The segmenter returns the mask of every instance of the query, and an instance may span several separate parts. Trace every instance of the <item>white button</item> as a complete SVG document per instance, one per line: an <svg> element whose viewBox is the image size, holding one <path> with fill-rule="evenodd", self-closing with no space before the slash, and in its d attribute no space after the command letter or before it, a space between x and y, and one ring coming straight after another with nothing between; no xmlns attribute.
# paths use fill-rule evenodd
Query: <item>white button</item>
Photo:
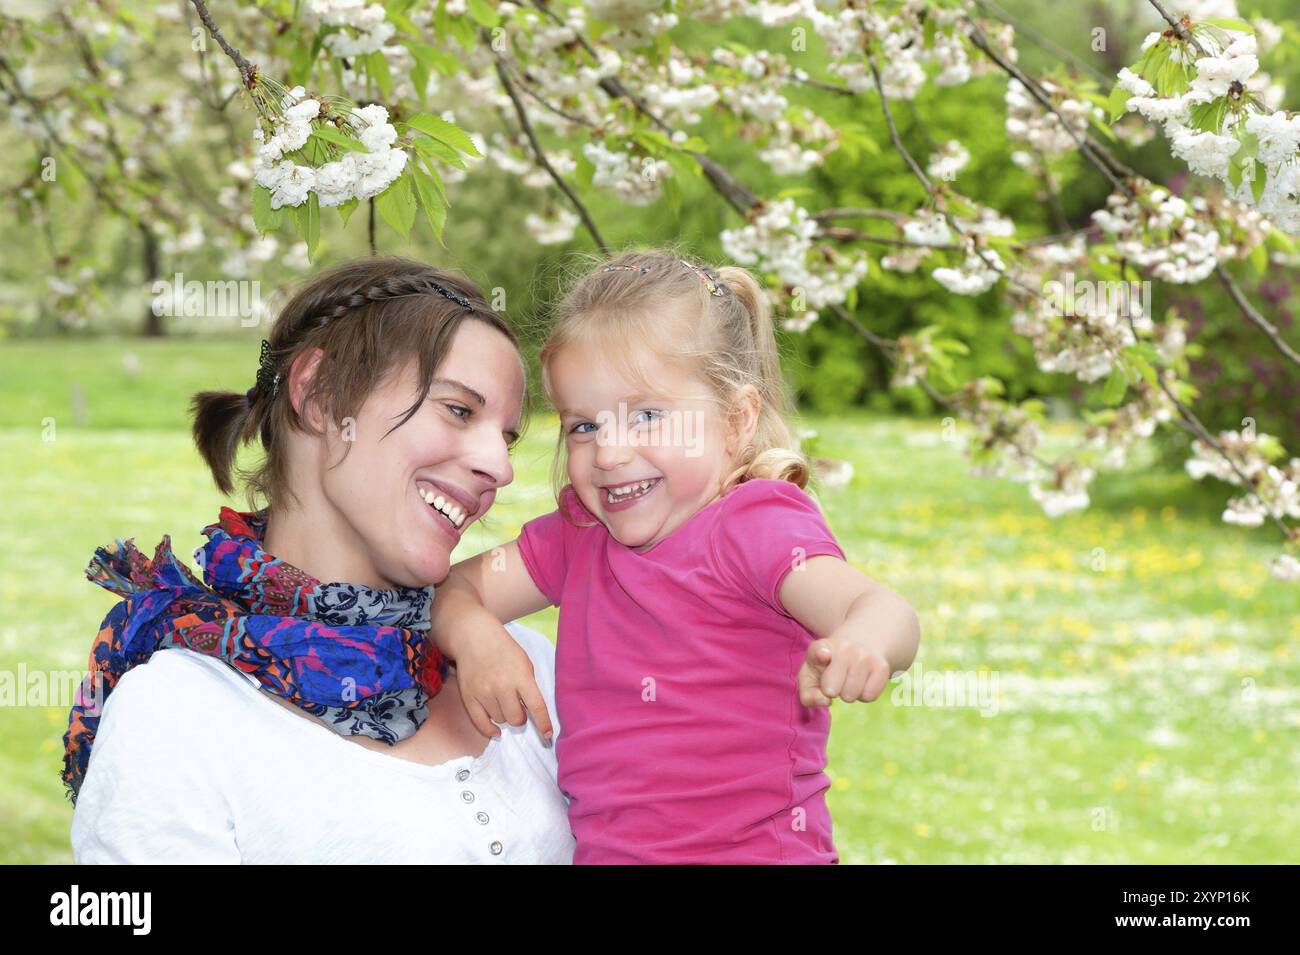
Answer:
<svg viewBox="0 0 1300 955"><path fill-rule="evenodd" d="M490 846L490 850L493 855L500 855L503 850L503 846L501 842L495 840Z"/></svg>
<svg viewBox="0 0 1300 955"><path fill-rule="evenodd" d="M472 803L475 797L473 793L467 790L468 791L462 791L461 796L462 800L466 803Z"/></svg>
<svg viewBox="0 0 1300 955"><path fill-rule="evenodd" d="M489 823L489 817L487 813L481 811L476 814L476 818L479 823L485 825Z"/></svg>
<svg viewBox="0 0 1300 955"><path fill-rule="evenodd" d="M456 774L457 781L465 781L470 776L470 772L463 769Z"/></svg>

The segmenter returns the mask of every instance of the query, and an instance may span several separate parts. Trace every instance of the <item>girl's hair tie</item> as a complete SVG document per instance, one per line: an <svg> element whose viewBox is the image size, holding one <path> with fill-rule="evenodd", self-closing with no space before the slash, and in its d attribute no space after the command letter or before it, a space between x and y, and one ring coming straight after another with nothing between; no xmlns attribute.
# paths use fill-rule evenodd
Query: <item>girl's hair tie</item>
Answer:
<svg viewBox="0 0 1300 955"><path fill-rule="evenodd" d="M683 259L679 261L681 265L700 276L704 282L710 294L719 297L723 297L729 293L730 289L724 284L720 282L703 269Z"/></svg>
<svg viewBox="0 0 1300 955"><path fill-rule="evenodd" d="M730 289L705 270L683 259L678 261L682 266L700 276L710 294L718 297L722 297L730 293ZM650 268L627 265L611 264L603 267L601 272L627 271L645 274L650 272Z"/></svg>

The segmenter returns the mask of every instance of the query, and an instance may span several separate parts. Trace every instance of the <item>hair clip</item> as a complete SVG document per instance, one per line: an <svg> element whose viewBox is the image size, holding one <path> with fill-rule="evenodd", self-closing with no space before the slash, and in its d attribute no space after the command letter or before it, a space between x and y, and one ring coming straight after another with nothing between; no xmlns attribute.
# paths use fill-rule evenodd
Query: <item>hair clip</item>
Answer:
<svg viewBox="0 0 1300 955"><path fill-rule="evenodd" d="M464 308L472 310L472 306L468 299L449 290L436 282L430 282L429 287L432 291L454 302Z"/></svg>
<svg viewBox="0 0 1300 955"><path fill-rule="evenodd" d="M646 267L638 267L626 265L606 265L601 272L624 271L630 271L645 274L651 271Z"/></svg>
<svg viewBox="0 0 1300 955"><path fill-rule="evenodd" d="M685 260L679 260L684 267L700 276L704 282L710 294L715 296L722 297L729 293L729 288L712 277L703 269Z"/></svg>
<svg viewBox="0 0 1300 955"><path fill-rule="evenodd" d="M273 354L268 341L263 339L261 345L255 389L263 394L273 398L278 392L278 386L280 382L279 361Z"/></svg>

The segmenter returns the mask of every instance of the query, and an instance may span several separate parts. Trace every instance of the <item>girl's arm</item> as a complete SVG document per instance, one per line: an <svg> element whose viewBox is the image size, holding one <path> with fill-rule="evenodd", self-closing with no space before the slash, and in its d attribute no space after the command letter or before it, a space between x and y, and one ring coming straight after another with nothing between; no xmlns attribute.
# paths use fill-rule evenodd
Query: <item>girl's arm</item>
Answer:
<svg viewBox="0 0 1300 955"><path fill-rule="evenodd" d="M782 581L778 596L789 614L819 638L811 645L799 677L801 701L806 705L829 706L831 698L869 702L877 698L892 675L906 670L914 660L920 637L919 619L907 600L836 557L821 554L792 569Z"/></svg>
<svg viewBox="0 0 1300 955"><path fill-rule="evenodd" d="M550 741L554 729L528 655L501 624L551 606L549 600L536 588L519 553L517 541L454 564L446 580L436 586L431 612L431 634L438 647L455 661L462 698L473 723L483 734L500 736L496 722L522 726L530 715L545 740Z"/></svg>

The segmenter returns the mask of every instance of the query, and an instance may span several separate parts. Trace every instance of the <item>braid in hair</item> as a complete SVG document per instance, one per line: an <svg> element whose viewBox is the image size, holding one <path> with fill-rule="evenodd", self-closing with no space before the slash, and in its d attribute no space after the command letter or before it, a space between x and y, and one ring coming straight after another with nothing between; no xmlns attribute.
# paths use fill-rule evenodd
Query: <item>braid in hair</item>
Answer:
<svg viewBox="0 0 1300 955"><path fill-rule="evenodd" d="M327 322L340 317L357 308L394 298L425 294L437 294L471 311L475 308L469 299L424 276L414 275L398 275L382 279L364 289L342 295L332 306L325 309L316 316L317 327L321 327Z"/></svg>

